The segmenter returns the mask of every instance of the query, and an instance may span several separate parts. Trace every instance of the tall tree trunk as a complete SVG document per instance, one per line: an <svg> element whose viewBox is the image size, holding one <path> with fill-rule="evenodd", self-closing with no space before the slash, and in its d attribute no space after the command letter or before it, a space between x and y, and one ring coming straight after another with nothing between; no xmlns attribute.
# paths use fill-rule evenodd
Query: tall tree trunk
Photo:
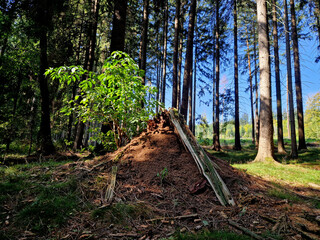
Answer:
<svg viewBox="0 0 320 240"><path fill-rule="evenodd" d="M195 123L196 107L196 90L197 74L197 59L198 47L198 43L196 43L195 50L194 68L194 76L193 93L193 104L192 121L192 132L194 136L195 134Z"/></svg>
<svg viewBox="0 0 320 240"><path fill-rule="evenodd" d="M149 13L149 0L144 0L143 6L144 4L143 13L143 19L142 30L140 46L139 61L139 68L145 72L144 76L143 77L142 84L145 85L146 81L146 63L147 49L148 33Z"/></svg>
<svg viewBox="0 0 320 240"><path fill-rule="evenodd" d="M214 140L213 145L214 143L214 148L216 151L220 151L221 149L219 135L220 126L219 125L219 117L220 113L219 100L219 92L220 72L220 38L219 34L220 30L220 26L219 21L220 21L219 16L219 1L217 0L215 1L216 7L216 26L215 33L216 37L215 42L216 40L215 49L215 54L216 52L215 59L216 64L215 69L215 75L216 73L215 81L216 79L215 104L216 107L215 112L214 133Z"/></svg>
<svg viewBox="0 0 320 240"><path fill-rule="evenodd" d="M186 51L185 64L184 68L183 89L182 97L181 112L185 119L186 121L188 110L188 97L190 82L191 81L190 76L191 71L193 62L193 48L194 28L195 23L196 5L196 0L192 0L190 8L189 16L188 35Z"/></svg>
<svg viewBox="0 0 320 240"><path fill-rule="evenodd" d="M187 9L186 10L185 4L186 6L186 1L184 0L181 5L181 12L180 31L179 48L178 53L179 51L178 66L178 71L177 90L177 107L180 112L181 104L181 80L182 64L182 60L183 56L182 55L183 51L183 47L184 33L183 35L184 29L184 24L185 18L184 16Z"/></svg>
<svg viewBox="0 0 320 240"><path fill-rule="evenodd" d="M256 29L253 29L254 35L254 58L255 70L254 74L255 78L255 90L256 94L255 103L256 107L255 105L255 144L257 148L259 144L259 122L260 124L259 117L259 110L258 106L259 100L258 95L259 97L258 90L258 68L257 61L256 44Z"/></svg>
<svg viewBox="0 0 320 240"><path fill-rule="evenodd" d="M161 102L165 105L165 101L166 93L165 95L166 89L166 77L167 59L167 51L168 33L168 0L165 0L165 8L164 25L164 42L163 59L163 65L162 86L162 98Z"/></svg>
<svg viewBox="0 0 320 240"><path fill-rule="evenodd" d="M237 14L237 0L234 0L234 8L233 12L234 22L234 74L235 94L235 142L234 149L237 150L241 150L240 134L239 113L239 86L238 88L239 83L238 76L239 76L238 69L238 39L237 37L238 33Z"/></svg>
<svg viewBox="0 0 320 240"><path fill-rule="evenodd" d="M292 78L291 58L290 45L289 30L289 26L288 21L289 23L287 5L287 0L284 0L285 20L285 25L286 45L286 52L287 72L287 80L289 99L289 109L291 132L291 157L293 158L297 158L298 156L296 140L295 124L294 109L293 97Z"/></svg>
<svg viewBox="0 0 320 240"><path fill-rule="evenodd" d="M267 23L268 25L267 14L267 8L265 0L257 0L257 12L258 30L259 52L260 78L260 135L258 151L255 161L273 161L274 157L273 130L272 108L271 101L271 91L270 70L270 66L268 44L268 30Z"/></svg>
<svg viewBox="0 0 320 240"><path fill-rule="evenodd" d="M189 104L189 115L188 120L189 118L189 123L188 123L190 131L192 132L193 127L192 123L193 123L192 115L193 109L193 63L192 61L192 66L190 72L191 70L190 75L190 79L189 94L188 98ZM193 62L193 59L192 60Z"/></svg>
<svg viewBox="0 0 320 240"><path fill-rule="evenodd" d="M294 0L290 0L291 19L292 27L292 38L293 44L294 58L295 80L296 91L297 111L298 119L299 145L298 149L307 149L306 143L305 140L304 121L303 108L302 93L301 78L300 65L299 50L298 41L297 28L295 11L295 7Z"/></svg>
<svg viewBox="0 0 320 240"><path fill-rule="evenodd" d="M287 116L287 128L288 136L287 134L288 139L289 139L291 135L290 128L290 122L289 107L289 95L288 80L288 74L286 77L287 83L287 87L286 91L287 90L286 94L287 98L287 114L286 112Z"/></svg>
<svg viewBox="0 0 320 240"><path fill-rule="evenodd" d="M95 60L96 40L97 27L98 25L99 11L100 5L99 0L95 0L91 2L91 11L90 16L91 14L90 22L88 30L88 37L87 46L84 64L84 69L85 69L92 72ZM75 141L73 148L75 150L81 148L83 140L83 136L85 128L85 124L80 118L77 125Z"/></svg>
<svg viewBox="0 0 320 240"><path fill-rule="evenodd" d="M215 67L216 53L215 49L216 39L215 32L216 26L216 22L215 24L214 22L213 27L214 25L212 35L213 42L212 47L213 45L213 51L212 68L213 71L212 76L213 80L212 89L212 98L213 102L212 107L212 116L213 136L212 135L213 142L214 144L215 128L214 130L215 126L215 86L216 82L215 73Z"/></svg>
<svg viewBox="0 0 320 240"><path fill-rule="evenodd" d="M111 35L110 53L114 52L115 51L124 51L125 43L126 24L127 6L128 0L117 0L114 5L113 24ZM101 130L102 133L105 134L113 128L113 123L110 121L109 123L105 124L102 125ZM103 147L101 144L97 145L97 151L99 151L103 149Z"/></svg>
<svg viewBox="0 0 320 240"><path fill-rule="evenodd" d="M249 34L246 27L246 34L247 54L248 61L249 79L250 97L251 114L252 128L252 142L254 145L255 141L255 129L254 112L253 95L253 85L252 80L251 63L250 55L249 40Z"/></svg>
<svg viewBox="0 0 320 240"><path fill-rule="evenodd" d="M128 0L117 0L115 1L114 10L113 21L112 26L113 26L111 34L111 38L110 53L114 51L124 51L125 41L126 24L127 8L127 4Z"/></svg>
<svg viewBox="0 0 320 240"><path fill-rule="evenodd" d="M47 48L47 27L46 23L48 22L48 13L47 15L48 9L48 4L47 0L40 2L42 7L39 8L40 14L40 23L41 28L40 33L40 67L39 78L41 101L41 118L39 136L40 152L46 155L48 155L55 152L55 148L52 142L51 134L50 119L50 103L48 85L47 79L44 74L46 69L48 69Z"/></svg>
<svg viewBox="0 0 320 240"><path fill-rule="evenodd" d="M278 40L277 17L276 14L277 14L276 7L277 0L273 0L272 4L273 18L273 28L274 48L275 68L275 77L276 87L277 107L277 121L278 149L278 153L285 154L286 152L284 147L283 132L282 114L281 97L280 73L279 53Z"/></svg>
<svg viewBox="0 0 320 240"><path fill-rule="evenodd" d="M175 23L175 29L174 44L173 63L173 76L172 83L173 81L172 94L172 108L177 108L178 96L178 65L179 45L180 25L180 15L181 1L179 0L177 0L176 3Z"/></svg>

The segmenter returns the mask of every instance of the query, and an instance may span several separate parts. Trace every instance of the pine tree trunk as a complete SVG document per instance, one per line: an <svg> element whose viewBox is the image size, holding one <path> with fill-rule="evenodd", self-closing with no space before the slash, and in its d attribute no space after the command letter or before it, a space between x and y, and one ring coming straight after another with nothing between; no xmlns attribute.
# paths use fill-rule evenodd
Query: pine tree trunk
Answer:
<svg viewBox="0 0 320 240"><path fill-rule="evenodd" d="M256 94L255 103L256 107L255 105L255 144L257 148L259 144L259 110L258 106L259 100L258 95L259 97L258 90L258 68L257 61L256 44L256 31L254 28L254 58L255 70L254 74L255 78L255 90Z"/></svg>
<svg viewBox="0 0 320 240"><path fill-rule="evenodd" d="M113 20L112 26L113 26L111 35L111 39L110 52L111 53L114 51L124 51L125 41L126 24L127 8L128 3L127 5L128 0L119 0L115 1Z"/></svg>
<svg viewBox="0 0 320 240"><path fill-rule="evenodd" d="M144 0L143 5L144 5L143 12L143 19L142 30L140 46L139 59L139 68L145 72L143 73L145 73L143 77L142 84L145 85L146 83L146 64L147 58L146 60L147 53L147 49L148 33L149 13L149 0Z"/></svg>
<svg viewBox="0 0 320 240"><path fill-rule="evenodd" d="M280 73L279 53L278 40L277 17L276 14L277 14L276 7L277 0L273 0L272 4L273 18L273 28L274 48L275 69L276 94L277 100L277 121L278 149L278 153L285 154L286 152L284 147L283 132L282 114L281 97Z"/></svg>
<svg viewBox="0 0 320 240"><path fill-rule="evenodd" d="M293 98L292 77L291 61L290 44L289 32L288 15L287 4L287 0L284 0L285 20L285 25L286 45L286 51L287 71L287 80L289 99L289 112L290 120L289 118L290 123L291 135L291 157L293 158L297 158L298 156L296 140L295 126L294 107Z"/></svg>
<svg viewBox="0 0 320 240"><path fill-rule="evenodd" d="M192 61L192 67L190 73L190 79L189 94L188 99L189 103L189 107L188 109L189 111L189 115L188 120L189 118L189 123L188 123L190 131L192 132L193 127L192 123L193 124L192 114L193 110L193 58Z"/></svg>
<svg viewBox="0 0 320 240"><path fill-rule="evenodd" d="M216 37L215 52L216 53L215 58L215 60L216 64L215 69L216 78L215 76L216 83L215 90L215 105L216 107L215 112L214 133L214 140L213 145L214 143L214 148L216 151L220 151L221 149L219 135L220 126L219 125L219 117L220 113L219 100L219 92L220 72L220 38L219 34L220 30L220 26L219 21L220 21L219 16L219 1L217 0L215 1L216 7L216 29L215 33Z"/></svg>
<svg viewBox="0 0 320 240"><path fill-rule="evenodd" d="M183 89L182 96L181 113L184 117L186 121L188 110L188 97L190 82L191 81L190 76L191 71L193 62L193 48L194 28L195 23L196 5L196 0L192 0L190 8L189 16L188 35L186 51L185 64L184 68Z"/></svg>
<svg viewBox="0 0 320 240"><path fill-rule="evenodd" d="M193 104L192 121L192 132L195 137L195 121L196 105L196 90L197 74L197 56L198 48L197 44L199 43L196 43L195 50L194 68L194 76L193 93Z"/></svg>
<svg viewBox="0 0 320 240"><path fill-rule="evenodd" d="M270 70L270 66L268 44L268 30L267 23L268 25L267 14L267 8L265 0L257 0L257 12L258 30L259 52L260 79L260 135L258 151L255 161L274 161L273 127L272 110L271 99L271 91Z"/></svg>
<svg viewBox="0 0 320 240"><path fill-rule="evenodd" d="M94 0L91 4L91 18L88 31L88 37L87 46L84 65L84 69L85 69L92 72L94 64L95 60L96 40L97 27L98 25L99 12L100 4L99 5L99 0ZM79 121L77 125L75 141L74 144L73 149L76 150L81 148L83 141L83 137L85 126L85 122L84 124L80 118ZM79 97L79 101L80 103L80 99Z"/></svg>
<svg viewBox="0 0 320 240"><path fill-rule="evenodd" d="M48 85L47 79L44 74L47 68L48 70L47 47L47 28L46 24L48 20L47 11L47 0L46 0L41 3L42 8L39 8L40 14L40 23L41 28L40 33L40 67L39 78L41 101L41 118L39 136L40 152L45 155L51 154L55 152L55 148L52 142L51 134L50 119L50 103Z"/></svg>
<svg viewBox="0 0 320 240"><path fill-rule="evenodd" d="M248 61L249 79L250 97L251 114L252 128L252 142L254 145L255 141L255 131L254 126L255 128L254 116L254 112L253 95L253 86L252 79L251 62L250 56L249 39L249 35L247 29L246 30L246 34L247 54Z"/></svg>
<svg viewBox="0 0 320 240"><path fill-rule="evenodd" d="M239 83L238 76L239 76L238 65L238 36L237 38L238 33L237 14L237 0L234 0L234 8L233 12L234 20L234 74L235 94L235 142L234 149L237 150L241 150L240 134L239 113L239 86L238 88Z"/></svg>
<svg viewBox="0 0 320 240"><path fill-rule="evenodd" d="M180 25L180 12L181 4L180 0L177 0L176 3L175 23L175 27L174 44L173 63L173 76L172 80L173 84L172 91L172 108L177 108L178 96L178 65L179 45Z"/></svg>
<svg viewBox="0 0 320 240"><path fill-rule="evenodd" d="M295 11L295 7L294 0L290 0L291 19L292 29L292 37L293 45L294 59L295 79L296 93L297 111L298 119L299 145L298 149L307 149L305 140L304 123L303 109L302 92L301 80L300 63L299 53L298 40L297 29Z"/></svg>
<svg viewBox="0 0 320 240"><path fill-rule="evenodd" d="M165 8L164 25L164 45L163 58L163 62L162 85L162 99L161 101L164 105L165 107L166 87L166 77L167 59L167 52L168 34L168 0L166 0L165 3Z"/></svg>

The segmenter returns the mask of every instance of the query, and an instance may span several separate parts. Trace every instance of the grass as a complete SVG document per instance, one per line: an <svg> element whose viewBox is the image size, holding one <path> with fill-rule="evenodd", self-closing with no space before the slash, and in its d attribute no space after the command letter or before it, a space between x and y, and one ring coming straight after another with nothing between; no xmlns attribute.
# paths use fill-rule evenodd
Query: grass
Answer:
<svg viewBox="0 0 320 240"><path fill-rule="evenodd" d="M319 170L311 169L302 167L298 165L287 164L285 165L281 164L265 163L255 162L257 163L237 164L233 164L233 167L240 169L246 170L247 173L258 176L277 182L277 181L294 184L298 185L309 186L310 183L316 184L320 186Z"/></svg>
<svg viewBox="0 0 320 240"><path fill-rule="evenodd" d="M76 180L72 178L68 178L63 182L54 181L52 174L52 170L57 166L63 164L62 162L47 161L49 162L18 165L7 167L4 166L0 168L0 222L4 222L8 214L6 209L2 206L9 206L11 218L10 217L11 226L27 228L28 230L33 232L40 236L45 234L55 228L62 226L66 221L79 207L79 201L77 189L78 186ZM0 231L0 239L12 239L16 232L11 233L9 228L7 232Z"/></svg>
<svg viewBox="0 0 320 240"><path fill-rule="evenodd" d="M104 208L99 208L92 211L91 216L95 219L103 219L110 224L112 223L114 224L118 224L127 225L127 223L129 223L131 219L145 219L150 218L151 211L142 203L115 203L117 204L110 205Z"/></svg>

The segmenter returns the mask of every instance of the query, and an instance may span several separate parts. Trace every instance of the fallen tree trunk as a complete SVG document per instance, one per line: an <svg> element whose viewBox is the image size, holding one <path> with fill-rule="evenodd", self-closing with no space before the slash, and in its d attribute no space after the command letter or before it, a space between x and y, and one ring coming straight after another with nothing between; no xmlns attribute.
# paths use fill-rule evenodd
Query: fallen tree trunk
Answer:
<svg viewBox="0 0 320 240"><path fill-rule="evenodd" d="M191 131L189 129L185 124L182 116L178 113L176 109L170 109L169 112L170 119L176 130L183 143L188 150L190 152L196 163L200 172L204 175L210 185L213 189L218 199L223 206L230 205L234 207L235 203L227 187L216 170L219 167L213 163L201 146L199 145Z"/></svg>

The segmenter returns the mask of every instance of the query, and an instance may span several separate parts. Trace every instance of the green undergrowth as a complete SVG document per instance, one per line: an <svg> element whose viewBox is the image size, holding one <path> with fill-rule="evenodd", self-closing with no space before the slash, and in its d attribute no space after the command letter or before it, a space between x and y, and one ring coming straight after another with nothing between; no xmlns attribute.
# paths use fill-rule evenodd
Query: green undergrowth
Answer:
<svg viewBox="0 0 320 240"><path fill-rule="evenodd" d="M16 228L28 230L40 236L44 235L54 229L62 226L67 220L71 216L81 207L78 189L78 184L75 178L70 177L58 182L54 178L52 173L55 168L63 163L50 161L43 163L36 163L6 167L4 166L0 168L0 222L5 222L8 216L10 217L10 224L5 232L0 230L0 238L7 239L12 239L17 233L12 230Z"/></svg>
<svg viewBox="0 0 320 240"><path fill-rule="evenodd" d="M132 219L133 220L143 220L151 218L152 214L151 210L144 204L142 203L123 203L119 203L113 204L103 208L98 208L93 210L91 214L92 218L101 220L105 221L109 224L114 224L129 225Z"/></svg>

